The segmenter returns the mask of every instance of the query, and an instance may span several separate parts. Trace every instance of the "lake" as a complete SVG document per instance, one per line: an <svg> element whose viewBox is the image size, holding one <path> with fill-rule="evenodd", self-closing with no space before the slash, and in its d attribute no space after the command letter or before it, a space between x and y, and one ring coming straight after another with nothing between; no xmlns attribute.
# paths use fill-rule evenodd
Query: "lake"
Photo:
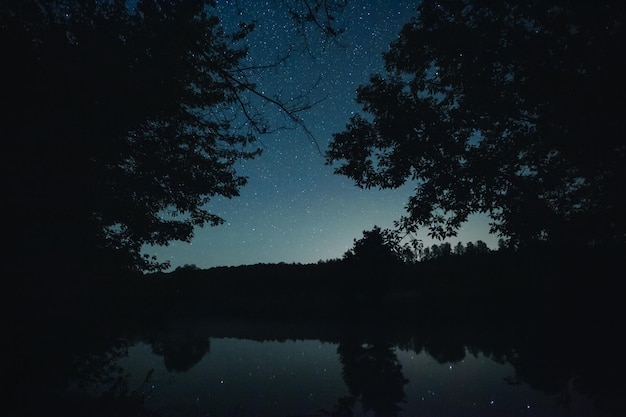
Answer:
<svg viewBox="0 0 626 417"><path fill-rule="evenodd" d="M609 406L619 393L609 390L611 374L605 373L609 360L600 356L578 337L570 339L561 331L544 333L540 328L533 334L501 329L500 333L450 326L444 330L414 323L407 327L377 322L357 323L233 320L199 320L195 321L168 321L156 328L119 340L108 354L116 366L108 368L112 379L90 378L97 383L71 385L72 395L112 398L139 399L141 414L129 412L125 415L178 416L513 416L569 416L590 417L617 415Z"/></svg>
<svg viewBox="0 0 626 417"><path fill-rule="evenodd" d="M7 340L3 348L6 405L2 411L11 416L118 417L244 416L271 417L522 416L604 417L625 415L626 371L621 253L606 255L611 261L581 254L573 264L569 253L562 261L535 261L533 257L495 257L426 264L397 274L378 276L331 265L261 265L236 269L201 270L101 283L90 290L72 286L53 291L43 286L21 298L7 291L10 315L3 332Z"/></svg>
<svg viewBox="0 0 626 417"><path fill-rule="evenodd" d="M440 363L425 352L417 353L385 346L380 352L374 345L358 345L358 366L352 375L345 374L346 365L341 362L337 344L314 341L259 342L242 339L212 339L210 353L191 369L183 373L170 372L148 344L138 344L129 349L129 357L119 362L133 376L128 385L145 396L145 405L151 410L184 415L227 416L302 416L330 414L341 406L341 400L349 398L352 393L361 395L351 408L354 415L452 415L501 416L506 415L597 416L589 400L569 390L570 402L565 409L561 397L547 395L524 384L510 384L516 373L510 364L498 362L481 354L469 354L460 362Z"/></svg>

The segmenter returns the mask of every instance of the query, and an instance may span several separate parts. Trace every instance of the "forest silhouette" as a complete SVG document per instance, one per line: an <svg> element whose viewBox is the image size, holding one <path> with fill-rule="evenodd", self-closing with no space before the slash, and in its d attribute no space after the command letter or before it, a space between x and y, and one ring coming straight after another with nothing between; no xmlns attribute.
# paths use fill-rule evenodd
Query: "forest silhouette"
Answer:
<svg viewBox="0 0 626 417"><path fill-rule="evenodd" d="M6 199L11 218L5 222L7 281L14 285L5 295L13 341L6 355L8 374L13 377L10 409L40 411L29 399L65 406L55 389L81 372L90 379L112 358L95 356L77 368L78 352L109 351L114 335L127 331L149 343L173 373L191 369L210 349L209 335L190 328L163 331L165 321L210 318L321 320L362 330L353 339L316 332L316 338L337 342L350 397L337 400L336 411L348 412L356 400L377 414L393 415L402 399L403 377L390 346L424 350L440 361L459 361L469 346L514 364L519 379L547 392L558 392L572 375L579 387L611 411L619 411L617 373L606 373L584 355L585 349L619 360L622 345L613 342L623 323L622 258L625 244L626 134L623 121L625 22L625 2L554 2L550 8L540 2L424 1L385 54L385 74L375 75L355 93L364 111L348 121L345 131L335 134L326 153L327 162L362 188L395 188L414 181L415 189L394 229L367 229L343 257L311 264L263 264L201 269L189 264L166 273L168 265L141 253L142 245L191 240L194 228L220 224L223 219L205 208L214 197L236 198L247 180L235 171L236 162L262 156L256 141L269 127L264 112L268 107L308 133L299 114L313 105L309 96L270 98L254 86L254 68L243 64L253 24L242 24L234 33L224 33L212 2L140 0L132 13L124 1L62 1L8 0L0 8L0 44L4 52L5 102L2 130L8 141L3 160ZM502 241L497 251L480 242L424 246L409 237L425 227L435 239L453 237L469 215L487 213ZM347 5L343 2L313 0L285 2L286 12L299 25L312 26L331 39L341 34L332 17ZM374 341L366 329L384 324L399 332ZM108 404L126 397L120 384L120 392ZM243 119L248 130L235 129Z"/></svg>
<svg viewBox="0 0 626 417"><path fill-rule="evenodd" d="M254 68L242 62L250 46L244 42L255 25L242 24L237 32L225 34L212 3L142 0L131 11L124 2L61 2L11 1L4 4L0 18L4 50L14 59L7 61L7 100L13 104L5 113L4 129L15 145L7 151L7 190L14 220L7 228L13 266L45 293L58 286L90 285L72 277L165 270L169 265L141 253L143 245L164 245L176 240L190 241L195 227L221 224L222 218L207 211L206 203L216 196L235 198L247 180L235 171L236 162L261 155L255 139L268 129L265 113L246 97L253 96L308 133L298 114L314 105L307 97L270 98L254 87ZM557 3L551 8L516 1L497 6L467 0L444 5L425 0L384 55L386 73L372 76L370 83L357 88L357 100L366 115L355 114L344 132L335 134L326 153L327 162L362 187L394 188L413 180L416 189L406 205L407 215L397 221L398 232L412 234L425 227L434 238L452 237L470 214L485 213L492 219L492 228L512 250L543 244L576 249L623 246L626 234L623 219L626 144L619 104L624 101L623 60L615 60L624 39L624 7L620 1L601 5ZM328 37L340 36L332 17L343 10L339 3L318 0L288 3L285 10L297 24L311 24ZM36 276L55 273L54 279L38 281ZM241 119L251 128L243 131L235 127Z"/></svg>

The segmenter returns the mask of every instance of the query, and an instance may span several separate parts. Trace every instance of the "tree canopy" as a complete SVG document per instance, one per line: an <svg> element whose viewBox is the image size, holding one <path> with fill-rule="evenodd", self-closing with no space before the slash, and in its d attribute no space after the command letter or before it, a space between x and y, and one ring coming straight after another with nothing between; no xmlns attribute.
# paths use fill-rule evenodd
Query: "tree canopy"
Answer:
<svg viewBox="0 0 626 417"><path fill-rule="evenodd" d="M401 259L398 252L400 247L397 243L394 235L388 230L384 230L377 226L374 226L374 229L363 231L363 237L359 239L354 239L354 243L353 248L344 253L344 259L349 260L368 265L380 265L387 266Z"/></svg>
<svg viewBox="0 0 626 417"><path fill-rule="evenodd" d="M3 3L0 15L0 30L4 75L3 97L6 103L3 118L4 137L12 144L5 154L6 181L12 219L9 236L18 258L13 260L47 268L116 265L143 270L166 266L140 254L143 244L164 245L173 240L190 241L195 227L219 224L223 219L207 211L205 205L213 196L235 197L247 180L235 171L237 161L256 157L261 151L252 142L268 128L262 112L254 109L246 94L271 102L281 114L300 124L297 114L311 105L303 96L290 101L265 96L255 89L253 78L255 67L244 61L248 51L243 41L255 25L242 23L235 33L225 33L211 1L163 0L59 1L11 0ZM309 22L332 27L322 14L327 0L288 3L290 13L303 24ZM303 14L301 8L320 3L319 7Z"/></svg>
<svg viewBox="0 0 626 417"><path fill-rule="evenodd" d="M623 120L625 93L623 49L625 42L625 5L622 1L570 2L456 0L443 2L427 0L421 2L416 15L401 31L384 56L386 74L373 75L368 84L358 87L357 99L364 111L352 117L344 131L335 134L326 155L328 164L337 164L335 172L352 178L359 187L395 188L408 182L416 187L398 224L410 231L427 227L431 236L442 238L453 236L470 214L487 212L493 221L491 229L517 247L534 241L577 242L581 244L624 243L626 228L623 215L625 208L626 129Z"/></svg>

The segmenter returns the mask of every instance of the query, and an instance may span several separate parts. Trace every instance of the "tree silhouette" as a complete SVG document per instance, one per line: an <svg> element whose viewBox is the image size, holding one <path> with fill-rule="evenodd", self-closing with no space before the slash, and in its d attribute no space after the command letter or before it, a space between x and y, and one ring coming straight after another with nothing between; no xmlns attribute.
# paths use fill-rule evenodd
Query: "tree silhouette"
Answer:
<svg viewBox="0 0 626 417"><path fill-rule="evenodd" d="M327 154L327 163L340 163L335 172L353 178L359 187L395 188L410 180L417 186L406 207L408 213L400 222L407 231L428 226L431 235L438 238L453 236L470 214L482 212L493 218L492 229L516 246L538 241L587 244L624 243L626 135L622 118L625 95L625 61L615 57L621 56L626 32L624 3L619 1L595 2L551 2L459 0L446 2L421 1L417 16L404 27L385 55L386 75L373 75L369 83L357 89L357 99L366 115L353 115L344 132L335 134Z"/></svg>
<svg viewBox="0 0 626 417"><path fill-rule="evenodd" d="M196 329L190 328L181 328L177 329L169 329L153 336L150 341L153 353L163 357L164 365L168 371L182 373L186 372L200 362L205 355L209 354L211 345L209 336L204 334Z"/></svg>
<svg viewBox="0 0 626 417"><path fill-rule="evenodd" d="M459 256L461 256L465 254L465 251L466 249L462 242L458 242L455 246L453 250L453 254Z"/></svg>
<svg viewBox="0 0 626 417"><path fill-rule="evenodd" d="M474 253L479 254L485 254L490 252L491 251L487 245L486 244L486 243L481 240L477 240L474 245Z"/></svg>
<svg viewBox="0 0 626 417"><path fill-rule="evenodd" d="M444 242L440 244L434 244L429 248L423 248L421 259L424 260L429 260L446 257L450 256L453 252L452 245L448 242Z"/></svg>
<svg viewBox="0 0 626 417"><path fill-rule="evenodd" d="M339 399L338 405L344 405L340 408L346 416L346 408L350 408L356 399L360 401L365 411L372 410L375 416L386 417L397 416L401 408L400 404L406 401L404 387L409 382L403 375L401 365L391 346L385 343L376 342L372 344L361 344L354 340L347 340L340 343L337 349L340 361L343 367L343 377L352 397Z"/></svg>
<svg viewBox="0 0 626 417"><path fill-rule="evenodd" d="M396 233L389 230L384 230L377 226L370 230L364 231L361 239L355 239L353 248L345 253L343 259L344 263L347 267L347 277L344 277L342 292L344 296L361 292L365 293L368 301L376 303L381 301L391 287L391 283L401 262L404 249L400 244Z"/></svg>
<svg viewBox="0 0 626 417"><path fill-rule="evenodd" d="M371 264L384 265L398 261L398 256L394 250L394 242L390 241L389 236L379 226L374 226L373 230L364 231L361 239L355 239L353 248L348 251L344 254L344 259L353 259L358 262Z"/></svg>
<svg viewBox="0 0 626 417"><path fill-rule="evenodd" d="M213 1L185 1L139 0L131 10L125 1L10 1L4 2L0 14L0 32L5 82L2 98L10 104L3 114L3 134L13 144L3 158L8 174L6 187L13 217L8 236L17 257L14 262L34 267L80 270L122 265L128 269L150 270L168 266L140 255L143 244L165 245L173 240L190 241L195 227L220 224L223 219L207 211L205 204L214 196L235 197L247 180L235 171L237 161L256 157L261 151L251 143L269 127L262 113L254 108L248 94L272 104L296 124L302 123L296 114L312 105L304 95L285 102L256 90L251 78L255 69L242 63L248 49L241 43L254 26L242 24L236 33L225 33L212 10ZM243 130L235 128L240 124L249 127Z"/></svg>

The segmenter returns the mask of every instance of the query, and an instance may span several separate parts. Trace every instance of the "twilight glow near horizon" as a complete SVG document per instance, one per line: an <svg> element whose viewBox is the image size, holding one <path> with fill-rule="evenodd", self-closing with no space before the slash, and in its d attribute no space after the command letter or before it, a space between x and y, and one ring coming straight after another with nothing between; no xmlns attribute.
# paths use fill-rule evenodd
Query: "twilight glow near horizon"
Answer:
<svg viewBox="0 0 626 417"><path fill-rule="evenodd" d="M248 183L240 191L240 196L232 199L214 198L207 206L208 210L224 218L225 223L221 226L197 228L192 243L174 242L166 247L146 247L144 251L162 261L170 260L172 269L185 264L204 268L262 263L309 263L341 257L365 231L375 226L392 227L395 220L405 213L404 207L413 191L410 183L396 190L359 189L349 178L333 174L333 167L325 165L324 157L301 129L286 129L259 137L263 153L254 160L242 162L237 167L237 173L248 177ZM348 1L348 7L338 16L337 25L346 29L339 39L340 45L321 41L312 32L310 53L299 51L292 53L287 62L257 81L257 86L270 96L280 93L285 97L294 96L314 85L313 98L325 99L301 115L323 154L334 134L343 131L351 115L361 110L355 100L357 87L368 82L370 75L383 72L382 54L415 12L418 2L410 1ZM253 2L244 0L226 1L217 1L217 12L227 30L239 22L256 20L256 28L247 38L252 62L263 63L285 52L297 37L285 11L278 11L281 1ZM489 227L485 217L474 216L449 243L482 240L494 249L497 245L497 236L487 234ZM431 240L425 231L417 236L427 246L441 242ZM268 108L268 118L277 110Z"/></svg>

